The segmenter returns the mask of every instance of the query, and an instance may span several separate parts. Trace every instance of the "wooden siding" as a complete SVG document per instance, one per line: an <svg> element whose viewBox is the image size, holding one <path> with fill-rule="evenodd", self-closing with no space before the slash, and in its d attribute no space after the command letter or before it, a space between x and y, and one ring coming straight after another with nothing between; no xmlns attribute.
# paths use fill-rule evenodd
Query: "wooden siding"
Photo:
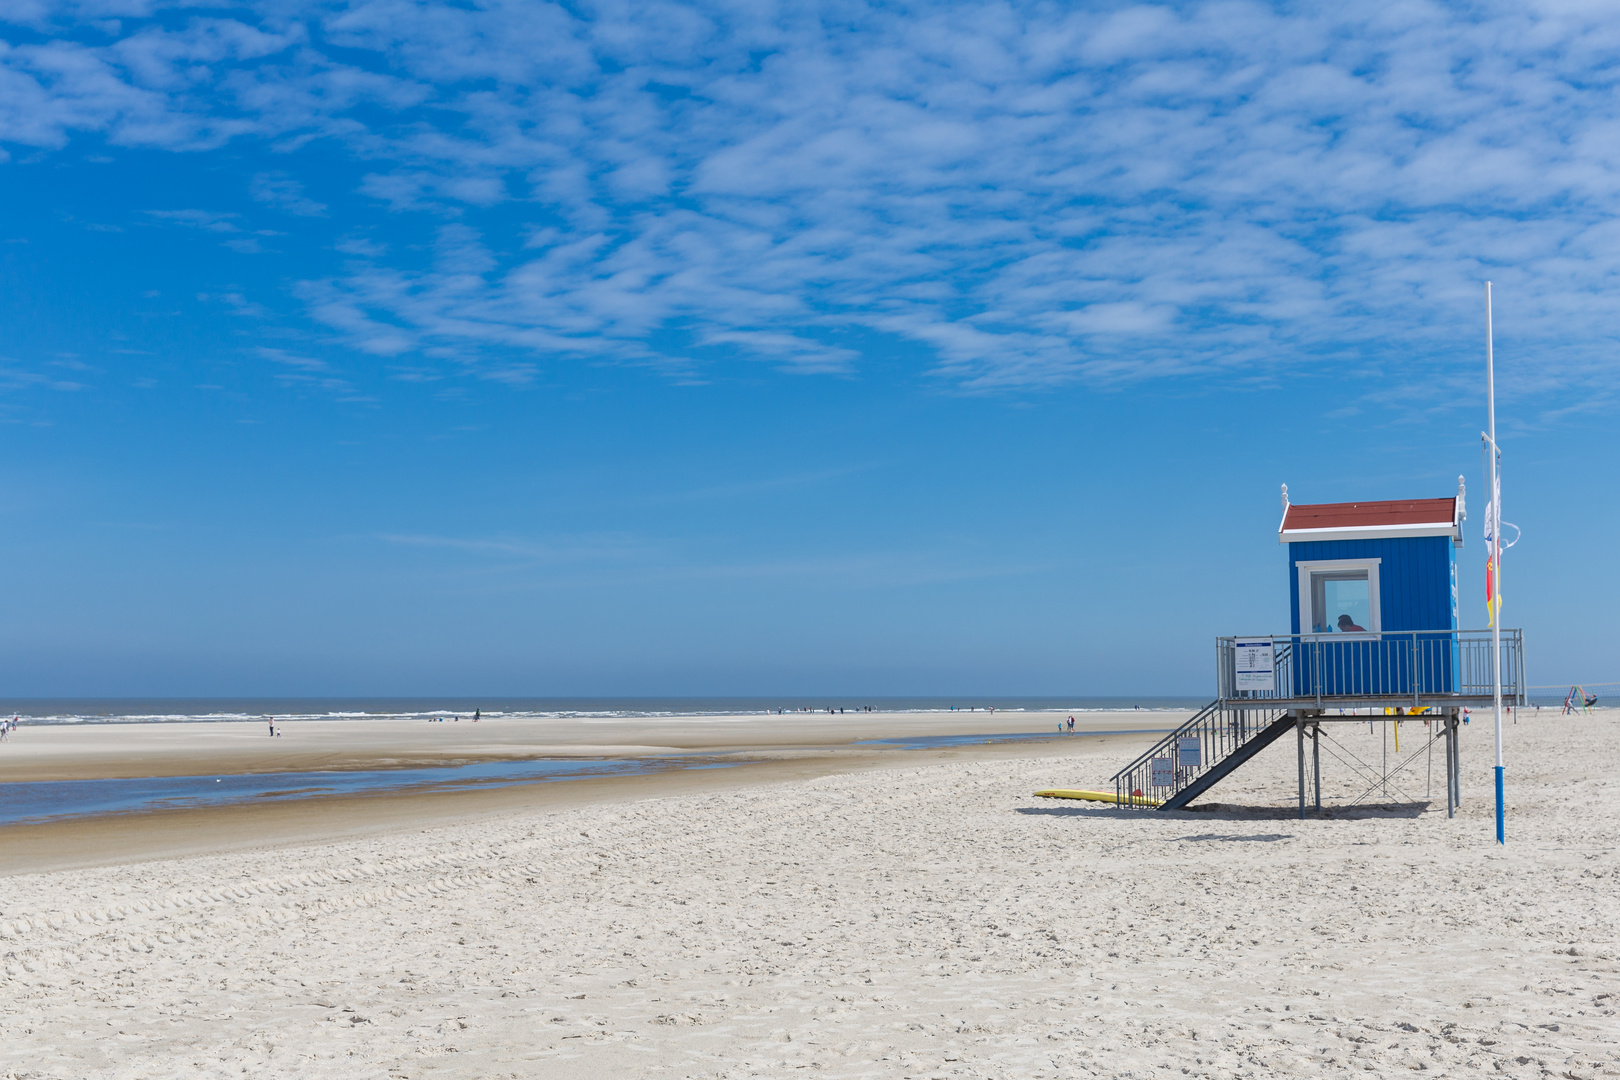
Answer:
<svg viewBox="0 0 1620 1080"><path fill-rule="evenodd" d="M1380 558L1380 625L1383 630L1445 630L1458 629L1451 594L1455 553L1453 541L1449 536L1360 540L1298 542L1289 544L1289 585L1292 633L1301 634L1298 562Z"/></svg>
<svg viewBox="0 0 1620 1080"><path fill-rule="evenodd" d="M1379 558L1380 631L1447 631L1457 629L1452 591L1456 552L1450 536L1290 543L1289 569L1292 631L1301 633L1298 562ZM1339 641L1335 635L1296 644L1293 693L1300 696L1406 695L1419 685L1432 692L1450 692L1456 667L1456 645L1451 637L1364 638Z"/></svg>

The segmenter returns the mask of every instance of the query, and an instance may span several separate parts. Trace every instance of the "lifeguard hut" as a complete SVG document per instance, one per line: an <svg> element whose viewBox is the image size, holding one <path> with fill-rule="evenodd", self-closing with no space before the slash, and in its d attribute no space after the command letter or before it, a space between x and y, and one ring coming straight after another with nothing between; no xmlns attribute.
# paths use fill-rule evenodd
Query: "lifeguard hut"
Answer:
<svg viewBox="0 0 1620 1080"><path fill-rule="evenodd" d="M1216 638L1217 699L1114 777L1118 805L1182 809L1291 729L1298 743L1300 815L1306 810L1308 741L1317 809L1321 807L1320 743L1323 724L1420 714L1430 721L1425 749L1444 742L1448 816L1460 802L1459 723L1463 709L1492 705L1492 631L1459 629L1457 552L1462 546L1466 496L1460 476L1456 497L1293 506L1284 485L1278 543L1286 546L1290 633ZM1503 702L1524 704L1522 631L1500 630ZM1387 767L1362 798L1390 783Z"/></svg>

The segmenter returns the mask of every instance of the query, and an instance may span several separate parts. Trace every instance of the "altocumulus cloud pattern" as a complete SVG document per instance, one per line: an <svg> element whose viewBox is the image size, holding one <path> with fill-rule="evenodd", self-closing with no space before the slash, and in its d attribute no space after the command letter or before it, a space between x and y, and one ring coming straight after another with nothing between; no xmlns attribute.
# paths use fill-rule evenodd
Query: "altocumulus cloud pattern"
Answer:
<svg viewBox="0 0 1620 1080"><path fill-rule="evenodd" d="M416 371L435 362L512 380L559 361L646 365L694 379L715 359L749 359L800 373L857 373L876 365L910 365L960 389L991 390L1217 373L1260 380L1312 366L1404 361L1412 381L1435 387L1477 364L1480 280L1495 277L1510 311L1503 331L1539 357L1533 382L1599 400L1614 383L1614 305L1599 299L1620 274L1620 131L1615 114L1620 22L1610 5L1579 2L1099 5L974 3L901 6L845 4L264 2L222 7L140 0L6 0L0 60L0 147L12 159L57 152L86 137L116 152L259 155L239 186L267 216L332 223L340 256L279 294L228 297L247 313L278 305L335 341ZM265 243L239 211L155 207L149 226L207 230L247 254ZM342 220L315 181L314 148L347 162ZM432 258L406 253L389 232L407 218L424 223Z"/></svg>

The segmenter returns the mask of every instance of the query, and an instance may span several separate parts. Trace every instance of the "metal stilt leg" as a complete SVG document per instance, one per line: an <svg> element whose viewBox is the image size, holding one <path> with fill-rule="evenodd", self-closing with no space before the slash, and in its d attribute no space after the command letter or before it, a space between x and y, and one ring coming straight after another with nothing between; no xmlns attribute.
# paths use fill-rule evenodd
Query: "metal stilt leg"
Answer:
<svg viewBox="0 0 1620 1080"><path fill-rule="evenodd" d="M1295 712L1296 737L1298 758L1298 816L1302 820L1306 817L1305 794L1305 765L1304 734L1305 722L1303 712Z"/></svg>
<svg viewBox="0 0 1620 1080"><path fill-rule="evenodd" d="M1320 743L1321 728L1319 720L1312 728L1312 746L1315 795L1315 808L1319 813L1322 809L1322 795L1321 772Z"/></svg>
<svg viewBox="0 0 1620 1080"><path fill-rule="evenodd" d="M1449 709L1446 718L1446 771L1448 818L1454 818L1457 808L1460 803L1458 737L1458 718L1456 709Z"/></svg>
<svg viewBox="0 0 1620 1080"><path fill-rule="evenodd" d="M1453 721L1453 781L1455 805L1460 809L1461 803L1461 760L1460 731L1461 723L1460 717Z"/></svg>
<svg viewBox="0 0 1620 1080"><path fill-rule="evenodd" d="M1449 709L1446 716L1445 766L1446 772L1445 778L1448 818L1454 818L1456 808L1455 804L1454 765L1455 759L1454 736L1454 717Z"/></svg>

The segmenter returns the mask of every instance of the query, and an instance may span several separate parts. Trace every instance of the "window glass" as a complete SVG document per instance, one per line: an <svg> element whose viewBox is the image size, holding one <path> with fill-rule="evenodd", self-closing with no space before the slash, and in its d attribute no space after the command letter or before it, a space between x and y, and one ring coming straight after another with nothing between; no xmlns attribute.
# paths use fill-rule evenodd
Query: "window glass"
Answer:
<svg viewBox="0 0 1620 1080"><path fill-rule="evenodd" d="M1349 571L1315 572L1311 574L1311 589L1312 633L1364 633L1372 629L1370 594L1367 570Z"/></svg>

